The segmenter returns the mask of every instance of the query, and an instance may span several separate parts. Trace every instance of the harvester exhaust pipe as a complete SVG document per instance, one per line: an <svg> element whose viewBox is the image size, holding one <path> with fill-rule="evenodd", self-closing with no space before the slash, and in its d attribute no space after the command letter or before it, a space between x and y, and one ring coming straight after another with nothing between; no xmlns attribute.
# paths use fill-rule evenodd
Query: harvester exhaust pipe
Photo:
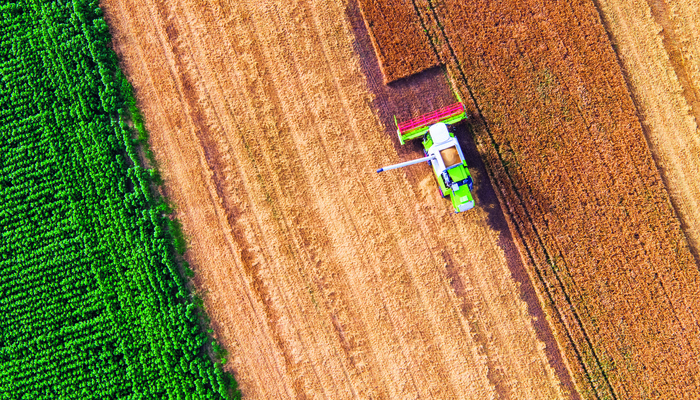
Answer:
<svg viewBox="0 0 700 400"><path fill-rule="evenodd" d="M388 170L399 168L424 162L430 161L435 159L435 156L431 155L417 159L404 162L388 166L378 169L377 172L378 173Z"/></svg>

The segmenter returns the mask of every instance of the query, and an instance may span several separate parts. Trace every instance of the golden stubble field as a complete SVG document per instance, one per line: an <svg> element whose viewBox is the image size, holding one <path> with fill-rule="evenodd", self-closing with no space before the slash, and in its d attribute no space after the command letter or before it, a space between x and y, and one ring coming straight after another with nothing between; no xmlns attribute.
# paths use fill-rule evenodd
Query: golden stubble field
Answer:
<svg viewBox="0 0 700 400"><path fill-rule="evenodd" d="M381 165L420 155L418 146L399 149L388 116L392 112L416 115L453 100L443 74L434 73L416 83L383 88L377 65L359 57L374 57L355 4L342 1L153 1L108 0L102 3L122 65L135 90L165 182L166 194L174 203L189 243L188 258L218 339L230 353L226 367L234 372L246 398L567 398L572 387L478 156L472 151L479 208L465 214L453 215L447 202L441 199L425 165L381 176L373 172Z"/></svg>

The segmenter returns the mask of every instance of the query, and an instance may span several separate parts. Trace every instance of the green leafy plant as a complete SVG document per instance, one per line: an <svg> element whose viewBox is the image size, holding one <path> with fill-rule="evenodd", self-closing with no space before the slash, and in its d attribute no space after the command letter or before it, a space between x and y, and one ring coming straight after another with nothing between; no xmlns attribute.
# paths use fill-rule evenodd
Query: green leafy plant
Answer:
<svg viewBox="0 0 700 400"><path fill-rule="evenodd" d="M28 0L0 5L0 175L0 314L0 397L42 399L171 398L228 398L241 396L232 377L210 358L204 325L180 270L192 271L178 264L178 255L184 251L185 241L178 224L167 217L173 209L152 190L159 181L154 160L146 168L138 154L148 139L129 84L118 68L116 56L109 48L110 35L96 0L39 2Z"/></svg>

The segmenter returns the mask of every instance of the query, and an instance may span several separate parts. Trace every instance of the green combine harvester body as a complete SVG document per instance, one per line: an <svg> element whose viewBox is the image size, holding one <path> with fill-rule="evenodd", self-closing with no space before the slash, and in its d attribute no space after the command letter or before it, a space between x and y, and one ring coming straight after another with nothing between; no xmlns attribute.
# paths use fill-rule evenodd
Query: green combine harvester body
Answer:
<svg viewBox="0 0 700 400"><path fill-rule="evenodd" d="M450 198L455 212L465 211L473 208L474 202L471 192L473 188L473 181L459 144L453 133L448 130L447 125L454 124L467 118L464 106L461 102L443 108L400 124L396 120L399 139L402 145L407 141L423 137L422 143L424 148L425 157L381 168L377 172L398 168L423 162L427 162L432 168L442 196Z"/></svg>

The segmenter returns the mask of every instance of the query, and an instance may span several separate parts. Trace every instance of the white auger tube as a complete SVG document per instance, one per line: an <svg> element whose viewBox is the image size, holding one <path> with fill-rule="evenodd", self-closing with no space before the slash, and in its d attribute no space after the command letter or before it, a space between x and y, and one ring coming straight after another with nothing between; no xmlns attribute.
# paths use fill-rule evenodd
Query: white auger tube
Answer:
<svg viewBox="0 0 700 400"><path fill-rule="evenodd" d="M403 167L423 162L427 162L435 159L435 155L430 155L425 157L400 163L384 167L377 170L377 174L384 171Z"/></svg>

